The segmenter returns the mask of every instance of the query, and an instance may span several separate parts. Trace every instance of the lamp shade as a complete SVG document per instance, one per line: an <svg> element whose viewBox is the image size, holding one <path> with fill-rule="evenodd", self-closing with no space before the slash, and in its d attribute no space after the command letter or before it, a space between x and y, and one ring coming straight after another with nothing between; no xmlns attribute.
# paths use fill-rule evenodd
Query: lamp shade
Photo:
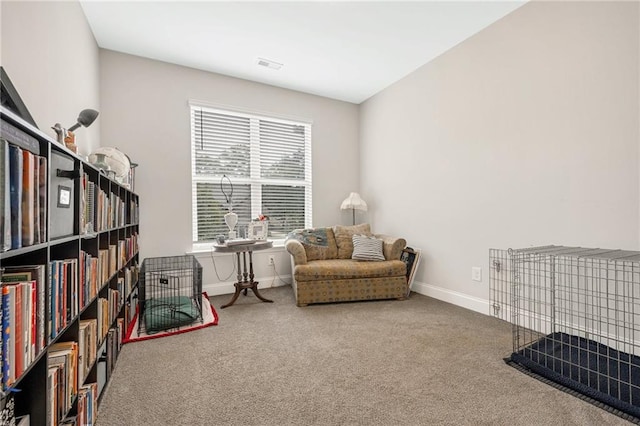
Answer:
<svg viewBox="0 0 640 426"><path fill-rule="evenodd" d="M350 209L367 211L367 205L365 201L361 198L359 194L355 192L351 192L349 196L342 202L341 207L342 210Z"/></svg>

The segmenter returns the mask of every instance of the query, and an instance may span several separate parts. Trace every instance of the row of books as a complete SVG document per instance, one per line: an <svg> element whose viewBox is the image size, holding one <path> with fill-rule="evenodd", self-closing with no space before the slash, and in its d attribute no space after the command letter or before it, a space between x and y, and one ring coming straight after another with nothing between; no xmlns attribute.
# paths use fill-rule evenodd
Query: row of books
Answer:
<svg viewBox="0 0 640 426"><path fill-rule="evenodd" d="M116 326L111 328L108 332L106 339L107 363L106 368L108 378L115 365L122 346L122 342L126 332L126 321L122 318L118 318Z"/></svg>
<svg viewBox="0 0 640 426"><path fill-rule="evenodd" d="M123 297L119 290L109 288L108 291L107 298L99 298L98 301L97 328L99 338L101 343L107 335L109 329L118 314L123 303Z"/></svg>
<svg viewBox="0 0 640 426"><path fill-rule="evenodd" d="M47 241L46 216L47 196L46 191L47 167L47 159L10 143L4 139L0 139L0 252L40 243Z"/></svg>
<svg viewBox="0 0 640 426"><path fill-rule="evenodd" d="M123 267L128 261L130 259L138 252L138 233L134 233L129 237L128 237L123 240L118 241L118 257L117 268L119 269Z"/></svg>
<svg viewBox="0 0 640 426"><path fill-rule="evenodd" d="M138 203L134 200L130 200L130 209L129 207L130 214L129 223L135 224L139 223L139 207Z"/></svg>
<svg viewBox="0 0 640 426"><path fill-rule="evenodd" d="M138 279L139 271L139 267L135 264L131 266L123 269L119 275L117 282L117 289L124 295L129 295L131 292L135 283L137 283Z"/></svg>
<svg viewBox="0 0 640 426"><path fill-rule="evenodd" d="M0 350L0 357L2 364L0 375L3 390L9 388L28 368L45 346L44 265L36 265L34 266L10 267L3 268L0 272L1 278L1 292L0 315L2 327Z"/></svg>
<svg viewBox="0 0 640 426"><path fill-rule="evenodd" d="M48 352L48 376L47 385L49 388L48 394L50 399L48 407L49 411L49 423L53 426L57 426L60 420L64 418L70 410L74 400L78 392L78 342L72 341L67 342L58 342L51 345Z"/></svg>
<svg viewBox="0 0 640 426"><path fill-rule="evenodd" d="M125 209L126 204L118 194L105 191L95 182L90 181L88 174L84 173L81 180L81 186L82 190L81 199L80 229L85 233L90 233L99 232L113 228L126 225L127 218ZM132 202L128 208L135 208L136 211L131 213L137 218L138 214L137 212L138 206Z"/></svg>
<svg viewBox="0 0 640 426"><path fill-rule="evenodd" d="M137 241L137 233L131 237L119 241L117 245L112 245L107 249L102 249L98 251L98 257L93 256L85 251L81 251L80 258L80 282L79 305L82 309L91 302L96 296L99 289L116 271L121 269L138 250Z"/></svg>
<svg viewBox="0 0 640 426"><path fill-rule="evenodd" d="M0 380L3 390L9 388L31 364L46 345L46 323L49 327L49 341L54 340L60 331L66 327L78 314L80 310L97 296L99 285L97 280L99 264L96 258L82 251L80 265L80 285L76 277L79 262L75 259L51 261L49 278L50 288L48 303L50 313L45 322L45 265L30 265L3 268L0 272L1 281L0 302L0 323L2 327L0 342L0 357L2 364L0 371ZM138 279L139 269L136 264L122 270L117 280L117 289L108 289L107 298L99 299L98 312L98 320L81 320L81 329L87 328L87 323L96 322L95 326L89 326L89 332L94 331L86 347L95 349L98 335L103 340L124 302L123 295L128 295ZM92 355L82 360L93 360Z"/></svg>
<svg viewBox="0 0 640 426"><path fill-rule="evenodd" d="M79 352L79 361L78 359L80 376L82 382L86 376L96 360L98 343L98 334L97 319L86 319L79 322L79 332L78 336Z"/></svg>
<svg viewBox="0 0 640 426"><path fill-rule="evenodd" d="M62 423L68 426L76 426L95 425L97 416L98 404L98 387L97 383L90 383L81 387L78 396L77 416L74 418L68 419Z"/></svg>
<svg viewBox="0 0 640 426"><path fill-rule="evenodd" d="M55 260L49 263L49 282L48 305L50 308L50 314L48 319L50 334L50 341L53 341L61 330L65 328L79 312L79 293L78 270L78 259Z"/></svg>

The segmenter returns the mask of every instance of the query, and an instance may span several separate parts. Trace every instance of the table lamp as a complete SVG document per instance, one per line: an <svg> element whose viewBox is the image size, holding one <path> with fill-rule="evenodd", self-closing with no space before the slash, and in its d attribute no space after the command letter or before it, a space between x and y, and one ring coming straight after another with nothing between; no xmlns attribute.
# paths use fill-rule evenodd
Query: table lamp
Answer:
<svg viewBox="0 0 640 426"><path fill-rule="evenodd" d="M359 194L355 192L351 192L349 196L342 202L341 206L341 210L352 209L353 226L355 224L355 210L367 211L367 205L365 201L361 198Z"/></svg>

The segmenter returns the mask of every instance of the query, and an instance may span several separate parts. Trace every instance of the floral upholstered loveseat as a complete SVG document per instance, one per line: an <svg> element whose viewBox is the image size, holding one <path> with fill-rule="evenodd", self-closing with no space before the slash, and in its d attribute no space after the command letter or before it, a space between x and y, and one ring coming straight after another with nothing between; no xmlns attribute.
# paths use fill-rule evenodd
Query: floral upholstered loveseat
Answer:
<svg viewBox="0 0 640 426"><path fill-rule="evenodd" d="M316 303L385 299L396 299L403 300L408 294L405 263L400 260L401 253L406 244L405 239L382 235L371 235L369 223L352 226L340 226L299 230L294 231L287 236L285 247L292 257L292 267L293 287L297 306L303 306ZM353 260L354 252L353 236L357 234L356 243L360 248L359 239L368 236L372 243L381 245L382 254L377 255L380 260Z"/></svg>

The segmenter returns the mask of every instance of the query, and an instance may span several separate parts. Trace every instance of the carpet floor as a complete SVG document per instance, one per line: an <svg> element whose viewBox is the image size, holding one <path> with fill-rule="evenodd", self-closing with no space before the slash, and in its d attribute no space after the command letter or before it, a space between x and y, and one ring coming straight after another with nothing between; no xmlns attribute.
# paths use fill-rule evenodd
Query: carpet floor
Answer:
<svg viewBox="0 0 640 426"><path fill-rule="evenodd" d="M530 377L505 364L503 360L512 350L510 325L502 321L414 293L405 301L383 301L314 305L296 308L291 288L286 286L262 290L263 295L276 303L262 303L252 295L240 297L234 305L223 310L218 308L231 298L231 294L209 298L219 314L219 325L188 333L123 346L116 368L102 398L98 413L98 425L514 425L622 425L630 423L606 411Z"/></svg>

